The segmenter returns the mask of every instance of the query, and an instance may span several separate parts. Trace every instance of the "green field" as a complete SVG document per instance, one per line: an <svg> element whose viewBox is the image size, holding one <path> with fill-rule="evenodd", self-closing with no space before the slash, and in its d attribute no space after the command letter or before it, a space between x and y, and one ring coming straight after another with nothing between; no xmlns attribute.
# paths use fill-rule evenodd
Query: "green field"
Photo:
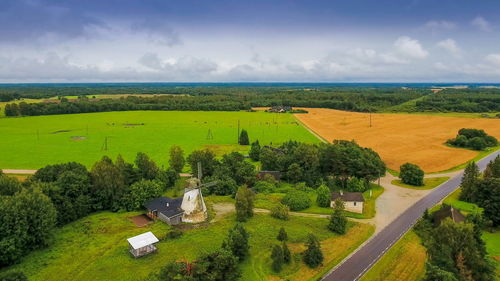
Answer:
<svg viewBox="0 0 500 281"><path fill-rule="evenodd" d="M86 217L61 228L56 233L52 243L48 248L31 253L19 264L9 268L23 271L32 280L143 280L152 272L156 272L166 263L176 260L192 260L201 254L219 248L229 229L236 221L233 213L207 226L185 231L184 235L177 239L161 239L172 228L160 221L139 229L126 218L138 213L121 213L101 212ZM298 255L309 232L313 233L324 242L325 248L332 244L336 250L326 254L325 264L332 266L348 254L371 235L374 227L364 224L350 223L348 233L343 236L338 236L327 230L328 219L293 217L288 221L282 221L263 214L257 214L244 225L250 233L250 258L241 263L244 281L267 280L271 270L270 250L273 245L280 243L275 238L280 227L284 226L290 239L290 247L294 257L294 262L285 268L281 275L292 280L303 279L302 270L309 272L309 279L318 273L328 269L326 265L312 271L305 269ZM142 233L150 230L160 238L161 242L157 244L158 252L135 260L129 253L126 238Z"/></svg>
<svg viewBox="0 0 500 281"><path fill-rule="evenodd" d="M237 146L238 124L249 132L250 141L259 140L262 145L273 143L277 144L290 139L306 142L319 142L319 140L298 123L291 114L276 114L261 112L219 112L175 111L129 111L127 112L114 112L79 114L10 118L0 118L0 168L9 169L37 169L45 165L70 161L76 161L89 166L104 155L115 157L120 152L128 162L133 160L137 152L144 152L148 154L161 165L167 165L169 148L173 145L180 145L187 153L205 146L213 149L220 154L234 150L247 151L248 147ZM107 137L107 150L104 149Z"/></svg>

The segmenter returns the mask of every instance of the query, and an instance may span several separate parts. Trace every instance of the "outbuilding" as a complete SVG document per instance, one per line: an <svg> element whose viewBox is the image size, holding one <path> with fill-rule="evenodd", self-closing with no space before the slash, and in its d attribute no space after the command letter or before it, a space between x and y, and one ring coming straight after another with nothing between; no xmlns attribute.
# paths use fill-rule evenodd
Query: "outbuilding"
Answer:
<svg viewBox="0 0 500 281"><path fill-rule="evenodd" d="M356 213L363 213L364 201L365 201L362 193L360 192L343 192L342 190L338 192L332 192L331 197L331 207L334 207L335 200L339 198L344 202L345 206L345 210L348 211Z"/></svg>
<svg viewBox="0 0 500 281"><path fill-rule="evenodd" d="M178 224L182 222L182 218L184 211L181 207L182 202L184 198L177 198L173 199L166 197L160 197L151 200L146 203L145 206L147 209L147 216L153 219L158 219L170 225L174 225Z"/></svg>
<svg viewBox="0 0 500 281"><path fill-rule="evenodd" d="M131 238L128 238L127 240L129 244L131 254L136 258L143 256L156 251L158 249L154 246L160 240L151 232L148 232L141 234Z"/></svg>

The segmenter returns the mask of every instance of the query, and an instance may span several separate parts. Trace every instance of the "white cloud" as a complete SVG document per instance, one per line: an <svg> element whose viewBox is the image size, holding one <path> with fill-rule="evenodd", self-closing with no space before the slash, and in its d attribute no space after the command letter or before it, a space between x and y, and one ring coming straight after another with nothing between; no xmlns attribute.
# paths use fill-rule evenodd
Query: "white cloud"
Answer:
<svg viewBox="0 0 500 281"><path fill-rule="evenodd" d="M485 57L485 60L490 63L497 65L500 65L500 54L496 53L497 54L490 54Z"/></svg>
<svg viewBox="0 0 500 281"><path fill-rule="evenodd" d="M491 31L491 27L488 21L482 17L480 16L478 16L472 20L471 23L474 26L480 30L485 31Z"/></svg>
<svg viewBox="0 0 500 281"><path fill-rule="evenodd" d="M434 31L439 30L451 30L455 28L456 26L457 25L453 22L444 20L433 20L426 22L424 25L424 27L430 29Z"/></svg>
<svg viewBox="0 0 500 281"><path fill-rule="evenodd" d="M416 39L413 39L407 36L402 36L397 39L394 44L398 53L404 56L417 59L421 59L427 57L428 53Z"/></svg>
<svg viewBox="0 0 500 281"><path fill-rule="evenodd" d="M455 41L455 40L448 38L437 43L437 46L441 48L442 48L450 53L454 56L458 57L461 56L462 51L458 46Z"/></svg>

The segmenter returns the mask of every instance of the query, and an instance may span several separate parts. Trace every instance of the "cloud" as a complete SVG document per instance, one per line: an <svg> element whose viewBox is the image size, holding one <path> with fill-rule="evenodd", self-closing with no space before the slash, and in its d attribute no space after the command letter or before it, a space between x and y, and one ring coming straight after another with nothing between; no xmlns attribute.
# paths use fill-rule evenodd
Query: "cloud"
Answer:
<svg viewBox="0 0 500 281"><path fill-rule="evenodd" d="M437 44L438 47L442 48L450 53L454 56L457 57L461 56L462 51L457 45L455 41L455 40L448 38L450 39L446 39L439 42Z"/></svg>
<svg viewBox="0 0 500 281"><path fill-rule="evenodd" d="M429 21L424 24L424 28L431 29L432 31L443 30L451 30L455 28L456 26L457 25L453 22L444 20L432 20L430 21Z"/></svg>
<svg viewBox="0 0 500 281"><path fill-rule="evenodd" d="M471 25L472 25L482 31L490 31L492 30L490 25L488 21L482 17L480 16L478 16L471 21Z"/></svg>
<svg viewBox="0 0 500 281"><path fill-rule="evenodd" d="M132 31L139 33L144 33L150 41L161 45L165 45L170 47L182 44L182 41L178 33L170 27L166 21L162 20L154 19L148 20L141 20L143 21L133 23L131 26Z"/></svg>
<svg viewBox="0 0 500 281"><path fill-rule="evenodd" d="M496 53L497 54L490 54L485 57L485 60L490 63L497 65L499 65L500 67L500 54Z"/></svg>
<svg viewBox="0 0 500 281"><path fill-rule="evenodd" d="M418 40L405 36L402 36L397 39L394 44L398 53L404 56L417 59L421 59L426 57L428 56L428 52L422 47Z"/></svg>
<svg viewBox="0 0 500 281"><path fill-rule="evenodd" d="M157 54L151 53L147 53L141 57L138 61L140 64L150 69L166 75L167 77L178 78L182 80L182 77L192 76L190 78L199 78L216 71L218 67L217 64L209 60L196 58L189 56L184 56L178 59L162 60Z"/></svg>

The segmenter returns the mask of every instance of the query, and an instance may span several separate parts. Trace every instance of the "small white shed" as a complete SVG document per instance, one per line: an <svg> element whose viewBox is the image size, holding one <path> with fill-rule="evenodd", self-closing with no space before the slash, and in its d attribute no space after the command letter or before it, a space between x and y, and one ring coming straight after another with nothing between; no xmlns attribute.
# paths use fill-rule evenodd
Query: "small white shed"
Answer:
<svg viewBox="0 0 500 281"><path fill-rule="evenodd" d="M143 256L156 251L155 243L159 242L159 239L151 232L148 232L141 234L131 238L128 238L127 240L130 246L130 251L135 258Z"/></svg>

